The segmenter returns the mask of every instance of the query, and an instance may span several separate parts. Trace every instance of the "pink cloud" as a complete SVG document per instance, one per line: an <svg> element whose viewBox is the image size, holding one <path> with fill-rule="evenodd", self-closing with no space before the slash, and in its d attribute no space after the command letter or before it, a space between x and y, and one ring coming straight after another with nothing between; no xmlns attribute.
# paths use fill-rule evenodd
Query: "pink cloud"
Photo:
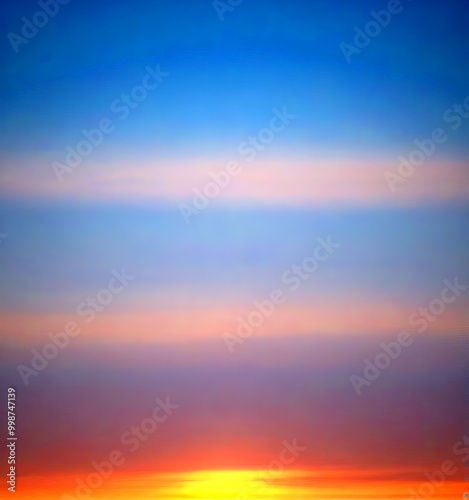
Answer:
<svg viewBox="0 0 469 500"><path fill-rule="evenodd" d="M409 205L462 199L469 191L467 183L457 181L462 178L463 167L462 163L427 160L422 166L416 167L414 173L402 182L396 183L394 193L390 188L385 176L386 171L397 174L398 161L360 161L353 159L319 159L315 160L281 159L270 160L258 159L251 163L239 162L239 175L232 176L227 186L220 191L217 203L238 205L247 204L296 206L352 206ZM1 191L10 196L75 200L80 201L96 200L133 202L190 203L194 195L194 189L203 190L207 184L213 182L211 174L224 170L228 161L210 159L178 162L165 160L143 161L122 159L118 162L84 163L69 174L65 172L62 183L56 177L49 161L34 160L26 165L4 162L0 176Z"/></svg>

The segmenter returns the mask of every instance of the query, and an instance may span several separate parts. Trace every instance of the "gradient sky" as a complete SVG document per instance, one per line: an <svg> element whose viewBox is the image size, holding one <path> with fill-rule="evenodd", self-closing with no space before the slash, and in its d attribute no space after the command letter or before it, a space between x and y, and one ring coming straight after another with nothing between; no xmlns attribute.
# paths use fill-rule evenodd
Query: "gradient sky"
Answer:
<svg viewBox="0 0 469 500"><path fill-rule="evenodd" d="M454 128L444 114L469 96L467 1L402 1L403 11L348 63L340 43L353 43L355 26L362 28L388 3L359 1L245 0L221 21L210 0L115 1L111 4L72 0L15 54L7 33L21 33L23 15L30 20L39 7L36 2L7 0L0 23L2 66L0 85L0 235L0 352L2 388L17 387L20 448L18 498L47 500L73 494L78 480L93 471L92 462L105 460L111 451L119 448L127 460L92 496L101 499L237 499L242 493L253 499L409 498L409 488L418 489L445 460L453 460L459 469L432 498L458 498L464 490L462 460L452 449L469 432L464 417L464 333L468 325L466 291L419 335L409 323L410 314L439 296L446 280L468 284L468 118ZM358 397L348 377L363 372L364 360L380 353L380 341L392 342L403 328L415 334L414 343ZM231 355L222 337L277 287L285 291L288 299ZM40 349L71 320L77 322L83 331L25 387L17 364L30 366L33 349ZM152 413L155 398L169 397L181 407L133 454L120 442L122 434ZM108 117L116 129L60 183L52 167L83 139L82 129L91 130ZM238 161L242 172L187 225L179 209L231 161ZM392 171L438 126L448 137L393 193L384 175ZM87 325L75 309L107 285L113 270L125 269L136 279ZM283 274L312 254L319 238L329 238L341 246L294 292L282 282ZM246 492L253 471L264 470L280 455L283 440L295 440L307 448L290 467L268 479L266 489ZM142 83L149 65L170 74L122 121L111 104ZM296 116L251 162L239 146L268 125L277 109Z"/></svg>

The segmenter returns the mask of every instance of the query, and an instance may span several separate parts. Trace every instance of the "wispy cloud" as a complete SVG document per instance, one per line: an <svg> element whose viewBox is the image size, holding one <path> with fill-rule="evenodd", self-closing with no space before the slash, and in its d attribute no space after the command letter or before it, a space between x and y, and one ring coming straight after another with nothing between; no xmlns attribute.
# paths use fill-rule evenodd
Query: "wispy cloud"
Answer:
<svg viewBox="0 0 469 500"><path fill-rule="evenodd" d="M345 206L389 206L431 204L438 202L461 201L469 189L466 183L458 182L464 165L453 161L431 161L393 192L389 190L384 172L395 169L395 162L382 160L314 159L306 160L290 159L286 158L259 159L243 168L217 198L217 204L239 205L324 206L330 207ZM59 184L47 164L33 159L33 165L20 162L4 162L0 176L2 193L11 197L85 201L120 201L134 203L161 203L173 205L182 202L191 202L198 192L212 179L211 174L224 170L226 161L209 159L193 161L181 160L129 160L112 163L106 162L83 165L70 178Z"/></svg>

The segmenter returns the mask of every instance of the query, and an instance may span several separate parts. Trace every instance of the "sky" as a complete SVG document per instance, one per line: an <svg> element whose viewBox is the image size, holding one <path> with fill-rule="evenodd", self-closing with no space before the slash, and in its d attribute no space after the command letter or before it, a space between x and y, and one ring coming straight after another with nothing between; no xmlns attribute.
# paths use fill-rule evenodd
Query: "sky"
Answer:
<svg viewBox="0 0 469 500"><path fill-rule="evenodd" d="M56 3L5 0L2 21L0 100L0 362L2 394L16 388L18 433L16 495L25 499L222 499L226 500L460 498L465 490L463 461L469 457L469 427L464 395L467 390L468 250L469 71L467 65L469 11L465 1L350 2L255 0L114 1L112 5L85 0ZM2 470L9 470L2 450Z"/></svg>

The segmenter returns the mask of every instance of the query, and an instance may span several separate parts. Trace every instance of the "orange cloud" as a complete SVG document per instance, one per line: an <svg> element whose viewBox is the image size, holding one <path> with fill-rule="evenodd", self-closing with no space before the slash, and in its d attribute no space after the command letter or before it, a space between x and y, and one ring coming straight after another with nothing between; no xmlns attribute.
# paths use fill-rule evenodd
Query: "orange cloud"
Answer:
<svg viewBox="0 0 469 500"><path fill-rule="evenodd" d="M411 491L418 491L426 481L402 479L410 472L404 468L391 471L345 470L336 469L306 470L291 469L282 471L265 473L266 480L262 481L262 470L209 470L175 473L154 472L142 474L117 471L98 488L91 491L93 498L105 500L112 498L118 500L136 499L147 500L158 498L162 500L232 500L246 493L250 499L295 500L356 500L357 498L375 500L405 499L412 498ZM76 486L76 475L68 474L51 477L44 476L38 477L30 476L21 478L22 487L16 494L17 499L40 500L54 498L60 498L65 494L72 494ZM447 500L461 497L466 485L463 481L452 481L448 479L444 484L433 489L432 499L437 500Z"/></svg>
<svg viewBox="0 0 469 500"><path fill-rule="evenodd" d="M218 339L223 342L223 333L238 334L240 327L245 333L247 320L257 309L253 306L237 305L223 306L215 303L213 307L203 306L178 308L174 306L169 309L103 311L87 324L84 318L70 312L53 313L21 312L0 312L1 337L14 338L18 346L49 342L48 333L63 331L68 323L75 323L80 330L76 338L84 342L145 342L183 343L191 340ZM255 313L256 320L261 319L259 326L251 327L251 334L246 337L285 337L318 335L358 335L371 332L397 332L401 330L416 331L407 321L413 310L402 304L357 299L344 301L318 300L286 303L278 306L270 317ZM459 330L465 309L448 306L444 313L428 326L426 333L442 333Z"/></svg>

